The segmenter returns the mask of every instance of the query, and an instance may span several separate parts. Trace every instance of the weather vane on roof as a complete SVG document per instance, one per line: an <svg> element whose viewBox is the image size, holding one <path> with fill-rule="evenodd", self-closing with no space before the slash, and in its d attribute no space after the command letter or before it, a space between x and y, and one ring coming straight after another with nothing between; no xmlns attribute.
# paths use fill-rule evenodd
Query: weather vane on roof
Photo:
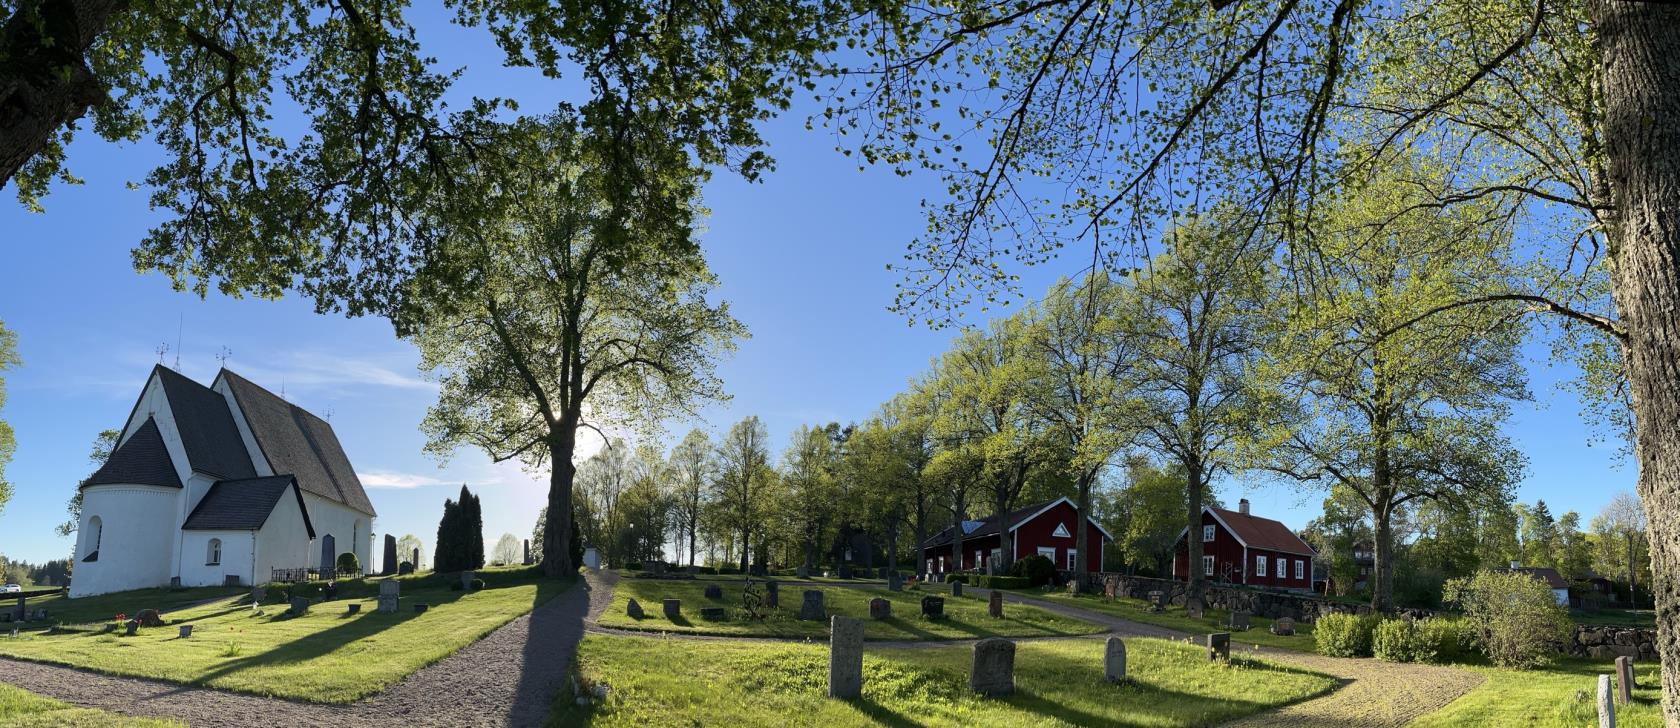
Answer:
<svg viewBox="0 0 1680 728"><path fill-rule="evenodd" d="M216 356L219 363L219 368L225 369L227 361L231 358L232 354L231 350L227 346L222 346Z"/></svg>
<svg viewBox="0 0 1680 728"><path fill-rule="evenodd" d="M163 365L165 355L170 351L167 343L160 343L156 349L154 350L158 357L158 364Z"/></svg>

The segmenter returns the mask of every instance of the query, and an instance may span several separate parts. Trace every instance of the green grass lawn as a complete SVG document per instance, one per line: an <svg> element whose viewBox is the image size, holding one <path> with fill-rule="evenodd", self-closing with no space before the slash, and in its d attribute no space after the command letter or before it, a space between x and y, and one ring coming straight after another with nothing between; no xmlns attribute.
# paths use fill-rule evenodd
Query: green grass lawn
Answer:
<svg viewBox="0 0 1680 728"><path fill-rule="evenodd" d="M1471 725L1496 726L1570 727L1596 725L1596 681L1599 674L1614 672L1609 664L1583 660L1565 660L1546 669L1525 671L1488 667L1466 667L1486 675L1486 682L1438 711L1422 717L1412 724L1412 728L1428 728ZM1655 728L1663 725L1660 707L1660 667L1654 663L1635 663L1636 678L1633 704L1617 707L1616 724L1619 728Z"/></svg>
<svg viewBox="0 0 1680 728"><path fill-rule="evenodd" d="M1655 628L1654 610L1639 610L1607 609L1592 613L1571 609L1570 614L1571 620L1578 624L1600 626L1619 626L1649 628Z"/></svg>
<svg viewBox="0 0 1680 728"><path fill-rule="evenodd" d="M1116 616L1131 621L1163 627L1197 635L1215 632L1228 631L1229 615L1226 610L1206 609L1202 619L1191 618L1181 606L1168 606L1163 613L1150 612L1146 600L1119 598L1111 602L1098 595L1070 595L1062 591L1043 592L1020 590L1023 595L1046 599ZM1270 630L1273 620L1257 616L1250 616L1250 630L1232 632L1232 641L1306 652L1316 652L1316 644L1312 630L1314 625L1297 620L1294 636L1282 636L1271 634Z"/></svg>
<svg viewBox="0 0 1680 728"><path fill-rule="evenodd" d="M174 721L133 718L97 710L81 708L34 694L13 686L0 683L0 725L16 728L183 728L186 724Z"/></svg>
<svg viewBox="0 0 1680 728"><path fill-rule="evenodd" d="M988 617L986 601L972 597L952 598L945 592L834 587L815 587L785 584L780 587L780 605L763 621L747 620L741 607L742 582L627 579L619 580L612 603L599 621L604 626L631 630L745 636L827 639L829 623L797 621L803 590L814 588L824 593L826 612L866 619L865 635L868 640L908 640L953 639L1000 636L1034 636L1090 634L1102 631L1101 626L1057 615L1035 607L1007 604L1003 620ZM931 621L920 619L920 599L929 594L945 597L945 620ZM879 596L892 602L892 617L881 620L868 620L868 601ZM682 614L678 622L667 621L662 610L662 599L673 598L682 600ZM713 623L700 619L701 606L724 606L730 619ZM632 597L643 607L645 617L639 620L626 616L626 605ZM723 596L718 601L704 598L704 588L709 585L720 586Z"/></svg>
<svg viewBox="0 0 1680 728"><path fill-rule="evenodd" d="M448 589L448 576L405 578L399 614L376 614L377 579L343 584L339 601L315 604L305 617L286 618L283 606L267 605L255 611L243 597L223 598L212 603L168 613L169 622L195 625L191 639L178 639L176 625L142 630L136 637L86 632L55 634L31 631L14 640L0 640L0 655L73 666L111 674L137 676L315 702L344 703L373 694L421 668L451 654L569 587L572 583L534 578L534 570L485 571L486 590L468 593ZM133 614L135 597L112 596L111 602ZM348 616L346 604L361 603L361 614ZM414 603L431 605L426 614L413 613Z"/></svg>
<svg viewBox="0 0 1680 728"><path fill-rule="evenodd" d="M118 614L133 615L146 608L153 608L165 612L208 600L224 598L249 592L244 588L204 587L172 590L165 588L145 589L72 599L61 594L42 597L32 597L27 600L28 609L46 608L52 621L64 624L108 621ZM0 609L15 607L16 601L9 595L0 595Z"/></svg>
<svg viewBox="0 0 1680 728"><path fill-rule="evenodd" d="M1127 640L1130 681L1114 686L1103 681L1103 641L1094 639L1018 643L1015 665L1016 694L1005 698L983 698L968 692L969 646L946 646L865 651L863 699L851 702L826 698L827 647L823 645L757 642L726 642L588 635L579 648L580 675L588 685L603 682L611 689L606 703L588 708L576 706L568 694L557 697L550 726L600 725L779 726L791 725L858 726L1080 725L1169 726L1210 725L1323 693L1333 685L1331 678L1262 661L1236 658L1230 664L1210 663L1202 649L1178 643L1148 639Z"/></svg>

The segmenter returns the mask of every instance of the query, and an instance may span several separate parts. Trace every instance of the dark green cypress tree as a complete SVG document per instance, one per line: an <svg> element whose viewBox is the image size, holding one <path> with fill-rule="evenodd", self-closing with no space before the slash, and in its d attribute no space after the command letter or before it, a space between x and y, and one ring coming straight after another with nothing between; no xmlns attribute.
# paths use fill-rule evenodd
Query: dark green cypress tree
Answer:
<svg viewBox="0 0 1680 728"><path fill-rule="evenodd" d="M471 493L464 483L460 495L459 543L461 558L461 569L475 569L482 568L484 561L484 544L481 505L480 497Z"/></svg>
<svg viewBox="0 0 1680 728"><path fill-rule="evenodd" d="M444 506L444 511L439 523L434 553L434 572L458 571L458 538L460 515L460 508L454 500L446 499Z"/></svg>

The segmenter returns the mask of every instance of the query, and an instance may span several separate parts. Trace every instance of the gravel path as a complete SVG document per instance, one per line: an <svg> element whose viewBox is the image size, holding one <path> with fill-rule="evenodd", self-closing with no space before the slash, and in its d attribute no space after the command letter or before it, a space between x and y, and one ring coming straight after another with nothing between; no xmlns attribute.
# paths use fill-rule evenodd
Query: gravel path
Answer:
<svg viewBox="0 0 1680 728"><path fill-rule="evenodd" d="M337 706L311 704L135 678L105 676L60 666L0 659L0 681L81 706L140 716L175 718L195 727L346 726L540 726L556 692L565 686L571 661L585 626L608 606L617 575L602 571L442 661L418 671L391 688L356 704Z"/></svg>

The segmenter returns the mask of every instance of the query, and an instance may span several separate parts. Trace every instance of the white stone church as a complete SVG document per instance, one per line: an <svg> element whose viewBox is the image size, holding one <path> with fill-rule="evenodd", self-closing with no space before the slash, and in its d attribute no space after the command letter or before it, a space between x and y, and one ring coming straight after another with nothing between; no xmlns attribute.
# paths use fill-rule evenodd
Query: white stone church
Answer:
<svg viewBox="0 0 1680 728"><path fill-rule="evenodd" d="M153 369L108 461L81 486L83 498L70 594L74 597L169 585L176 579L184 586L267 583L275 569L331 568L340 553L354 552L363 568L370 566L372 521L376 513L329 423L224 368L207 387L161 365Z"/></svg>

